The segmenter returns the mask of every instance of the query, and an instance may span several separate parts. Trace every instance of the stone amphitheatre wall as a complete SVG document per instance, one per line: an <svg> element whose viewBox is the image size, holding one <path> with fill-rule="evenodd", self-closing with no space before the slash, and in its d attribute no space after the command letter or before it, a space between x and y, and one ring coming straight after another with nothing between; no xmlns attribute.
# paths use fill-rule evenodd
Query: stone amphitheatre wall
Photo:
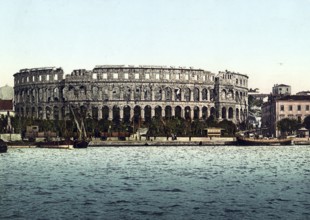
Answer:
<svg viewBox="0 0 310 220"><path fill-rule="evenodd" d="M79 69L74 71L69 75L65 75L61 68L50 67L29 69L23 69L14 75L15 84L14 89L15 108L16 114L21 116L45 119L62 119L68 116L70 105L85 111L87 116L99 119L107 119L112 120L116 118L130 121L134 117L138 117L143 120L149 120L155 116L169 117L174 116L193 119L200 119L207 118L212 114L220 119L227 119L237 123L246 119L247 115L248 77L242 74L227 71L216 74L200 69L179 67L149 66L129 66L117 65L111 66L97 66L92 70Z"/></svg>

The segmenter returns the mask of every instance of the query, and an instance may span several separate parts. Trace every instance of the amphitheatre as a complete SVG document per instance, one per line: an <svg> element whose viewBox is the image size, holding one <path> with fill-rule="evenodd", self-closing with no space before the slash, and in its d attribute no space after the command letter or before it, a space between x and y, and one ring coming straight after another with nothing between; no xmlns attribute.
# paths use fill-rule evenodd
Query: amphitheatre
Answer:
<svg viewBox="0 0 310 220"><path fill-rule="evenodd" d="M153 117L180 117L192 120L200 120L205 119L212 115L219 120L226 119L238 124L247 118L248 98L248 75L227 71L215 73L201 69L181 67L153 66L97 65L92 70L78 69L74 70L69 74L65 75L62 68L51 67L22 69L14 75L14 99L15 111L18 116L52 120L65 120L70 110L70 106L84 110L87 116L96 119L119 120L128 121L137 118L145 122Z"/></svg>

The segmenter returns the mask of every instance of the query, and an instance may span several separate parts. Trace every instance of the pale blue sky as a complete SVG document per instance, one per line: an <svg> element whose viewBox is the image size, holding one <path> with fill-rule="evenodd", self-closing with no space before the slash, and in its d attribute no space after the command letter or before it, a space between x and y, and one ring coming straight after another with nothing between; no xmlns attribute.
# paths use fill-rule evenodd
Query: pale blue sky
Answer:
<svg viewBox="0 0 310 220"><path fill-rule="evenodd" d="M47 66L61 66L68 75L73 69L82 68L91 69L96 65L114 64L139 65L193 66L215 72L229 70L246 74L250 77L249 86L260 88L262 92L270 92L274 83L284 83L292 85L293 92L310 89L309 77L310 71L310 0L171 0L38 0L0 0L0 61L1 73L0 86L7 84L13 85L13 74L23 68L27 68Z"/></svg>

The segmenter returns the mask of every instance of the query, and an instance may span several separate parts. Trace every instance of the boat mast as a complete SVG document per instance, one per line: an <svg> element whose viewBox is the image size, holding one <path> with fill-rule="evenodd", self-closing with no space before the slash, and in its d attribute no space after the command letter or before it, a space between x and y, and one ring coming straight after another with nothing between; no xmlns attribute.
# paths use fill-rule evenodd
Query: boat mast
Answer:
<svg viewBox="0 0 310 220"><path fill-rule="evenodd" d="M75 123L76 123L77 128L79 132L79 138L81 141L82 137L82 134L83 132L81 127L77 119L73 109L72 110L72 106L69 104L70 109L73 115ZM84 129L85 131L85 128Z"/></svg>

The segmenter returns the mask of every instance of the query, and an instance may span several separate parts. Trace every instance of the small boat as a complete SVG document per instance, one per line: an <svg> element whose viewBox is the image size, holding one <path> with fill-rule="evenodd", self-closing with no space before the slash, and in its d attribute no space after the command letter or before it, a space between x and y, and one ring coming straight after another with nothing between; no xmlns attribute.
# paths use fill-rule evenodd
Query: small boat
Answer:
<svg viewBox="0 0 310 220"><path fill-rule="evenodd" d="M37 142L36 145L38 148L48 148L65 149L72 149L74 144L74 142L69 140L62 140L58 141L49 141L41 142Z"/></svg>
<svg viewBox="0 0 310 220"><path fill-rule="evenodd" d="M5 143L1 138L0 141L0 153L6 153L8 148L6 141Z"/></svg>
<svg viewBox="0 0 310 220"><path fill-rule="evenodd" d="M235 138L237 139L237 143L238 145L247 146L261 146L268 145L266 146L273 145L290 145L292 144L292 140L291 138L277 139L278 138L270 139L260 139L250 138L238 136Z"/></svg>
<svg viewBox="0 0 310 220"><path fill-rule="evenodd" d="M73 144L73 148L87 148L89 143L88 141L84 140L75 140Z"/></svg>
<svg viewBox="0 0 310 220"><path fill-rule="evenodd" d="M8 141L7 144L9 148L35 148L36 146L34 142L24 141Z"/></svg>

